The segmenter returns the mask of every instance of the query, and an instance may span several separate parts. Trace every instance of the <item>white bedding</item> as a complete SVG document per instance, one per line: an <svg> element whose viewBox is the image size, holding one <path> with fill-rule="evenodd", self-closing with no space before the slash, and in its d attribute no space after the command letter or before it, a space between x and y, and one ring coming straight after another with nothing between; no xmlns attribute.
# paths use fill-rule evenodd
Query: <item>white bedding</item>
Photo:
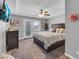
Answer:
<svg viewBox="0 0 79 59"><path fill-rule="evenodd" d="M46 31L42 31L44 32L38 32L34 33L33 37L36 38L44 43L44 47L46 50L49 46L58 41L60 41L64 39L65 39L65 34L63 33L58 33Z"/></svg>

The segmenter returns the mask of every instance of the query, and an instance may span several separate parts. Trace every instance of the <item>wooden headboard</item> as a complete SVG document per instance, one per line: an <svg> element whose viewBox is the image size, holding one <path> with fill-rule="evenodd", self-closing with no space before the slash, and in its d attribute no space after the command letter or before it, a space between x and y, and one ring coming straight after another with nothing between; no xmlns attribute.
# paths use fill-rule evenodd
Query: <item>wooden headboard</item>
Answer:
<svg viewBox="0 0 79 59"><path fill-rule="evenodd" d="M57 28L64 28L65 30L65 23L60 23L58 24L51 24L51 27L55 32Z"/></svg>

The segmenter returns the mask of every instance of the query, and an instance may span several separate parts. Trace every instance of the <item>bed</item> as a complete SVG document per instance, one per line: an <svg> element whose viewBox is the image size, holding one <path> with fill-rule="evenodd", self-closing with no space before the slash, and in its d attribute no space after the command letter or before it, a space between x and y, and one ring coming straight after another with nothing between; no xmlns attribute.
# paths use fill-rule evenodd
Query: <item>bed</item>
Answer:
<svg viewBox="0 0 79 59"><path fill-rule="evenodd" d="M46 51L47 53L65 44L65 33L56 33L55 30L53 32L47 31L43 31L34 33L33 38L35 43L36 43ZM61 28L65 28L65 24L52 24L51 26L55 27L55 29L61 27Z"/></svg>

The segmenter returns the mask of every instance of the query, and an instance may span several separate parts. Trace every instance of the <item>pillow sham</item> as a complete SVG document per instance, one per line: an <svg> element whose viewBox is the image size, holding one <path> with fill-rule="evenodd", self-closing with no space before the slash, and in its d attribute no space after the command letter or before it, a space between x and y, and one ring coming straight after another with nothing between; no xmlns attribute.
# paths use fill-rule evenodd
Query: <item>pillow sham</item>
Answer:
<svg viewBox="0 0 79 59"><path fill-rule="evenodd" d="M65 29L63 28L57 28L56 31L56 33L63 33Z"/></svg>
<svg viewBox="0 0 79 59"><path fill-rule="evenodd" d="M65 29L64 28L60 28L59 31L59 33L63 33Z"/></svg>
<svg viewBox="0 0 79 59"><path fill-rule="evenodd" d="M56 31L56 33L59 33L60 28L57 28Z"/></svg>

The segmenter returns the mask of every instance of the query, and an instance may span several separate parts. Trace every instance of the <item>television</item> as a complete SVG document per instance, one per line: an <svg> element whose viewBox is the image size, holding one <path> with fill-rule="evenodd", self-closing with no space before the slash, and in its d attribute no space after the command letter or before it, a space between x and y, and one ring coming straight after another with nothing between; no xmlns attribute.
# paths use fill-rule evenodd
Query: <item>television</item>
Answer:
<svg viewBox="0 0 79 59"><path fill-rule="evenodd" d="M0 18L2 21L9 22L10 21L11 13L10 9L8 5L3 3L2 9L0 9Z"/></svg>

